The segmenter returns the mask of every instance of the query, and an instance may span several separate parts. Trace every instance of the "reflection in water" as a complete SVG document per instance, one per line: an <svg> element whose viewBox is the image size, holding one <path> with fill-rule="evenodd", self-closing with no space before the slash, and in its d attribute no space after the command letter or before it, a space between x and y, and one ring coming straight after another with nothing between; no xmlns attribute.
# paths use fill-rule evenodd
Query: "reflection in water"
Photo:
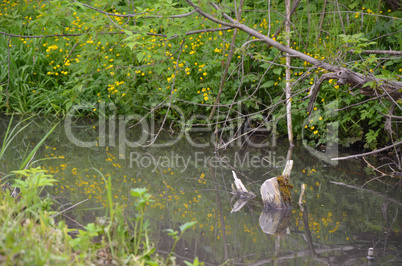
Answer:
<svg viewBox="0 0 402 266"><path fill-rule="evenodd" d="M41 165L59 180L58 185L48 190L63 209L87 199L83 204L62 214L67 222L76 227L94 221L95 217L104 215L103 207L106 201L105 183L93 168L100 170L107 177L111 176L113 181L114 202L125 205L128 216L135 214L131 205L130 188L145 186L154 197L154 201L147 209L152 239L161 253L169 252L173 243L163 230L168 228L177 229L181 224L194 220L199 221L192 230L188 230L176 249L179 264L183 260L191 261L196 256L209 265L217 265L227 262L231 264L263 265L268 263L301 264L367 264L367 249L373 247L376 259L386 265L394 265L402 260L401 217L401 187L397 180L391 178L376 180L367 184L364 191L331 183L338 182L359 187L372 177L364 172L365 163L359 160L341 162L335 167L320 161L299 145L294 148L291 156L294 161L290 182L297 188L306 183L305 199L308 209L301 210L294 201L294 209L289 213L283 214L263 213L260 197L249 201L238 211L230 213L236 202L231 202L232 169L236 171L248 189L258 195L261 184L270 177L280 175L288 155L287 144L276 143L276 148L265 147L259 148L243 145L241 149L237 145L228 146L226 150L214 153L209 133L197 133L184 136L172 146L156 146L177 138L169 132L162 132L154 145L147 147L126 146L123 155L117 138L115 143L109 141L109 137L99 140L99 123L95 121L78 121L71 129L75 137L83 141L95 141L95 145L87 148L78 147L69 141L62 126L58 127L32 161L34 166ZM34 121L27 132L17 136L0 165L0 173L13 171L26 150L32 148L48 130L52 123L41 119ZM130 142L140 139L144 133L132 127L125 135ZM8 120L0 119L0 129L6 128ZM267 136L255 136L253 142L265 140ZM189 143L188 136L195 143L208 145L197 147ZM293 198L298 198L299 189L293 189ZM120 136L115 131L109 135ZM48 160L39 161L40 157Z"/></svg>
<svg viewBox="0 0 402 266"><path fill-rule="evenodd" d="M264 209L261 213L259 220L259 224L263 232L267 234L274 235L282 235L286 234L288 230L288 226L290 225L291 212L292 211L288 209L282 210L269 210Z"/></svg>

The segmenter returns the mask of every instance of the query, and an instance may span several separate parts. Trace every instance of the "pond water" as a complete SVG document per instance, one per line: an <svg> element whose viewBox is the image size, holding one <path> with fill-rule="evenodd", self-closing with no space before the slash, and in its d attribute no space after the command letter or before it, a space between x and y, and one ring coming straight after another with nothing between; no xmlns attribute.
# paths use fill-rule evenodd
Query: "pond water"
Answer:
<svg viewBox="0 0 402 266"><path fill-rule="evenodd" d="M134 215L133 200L130 196L130 189L146 187L155 201L148 205L146 214L150 222L151 238L157 246L157 253L166 254L172 249L173 241L164 230L170 228L177 230L181 224L194 220L198 222L192 230L188 230L176 248L177 261L181 266L184 260L192 261L196 256L207 265L272 265L359 265L364 264L395 265L402 262L402 203L400 179L382 178L366 183L374 176L364 161L355 159L332 164L319 158L299 143L293 150L291 156L294 162L291 178L294 209L287 213L263 212L259 191L261 185L266 179L281 174L289 152L287 143L278 140L265 132L257 133L247 141L243 137L215 153L215 135L210 132L191 132L181 134L170 129L161 131L156 142L146 147L136 147L135 142L147 145L151 139L149 132L159 133L156 127L130 127L115 122L115 130L102 121L94 120L74 123L61 123L47 139L31 163L45 167L59 181L56 186L47 191L65 208L84 200L89 199L64 215L67 222L76 227L94 221L95 217L104 215L106 200L105 184L96 169L106 177L111 176L112 180L114 202L125 205L128 215ZM32 119L31 125L13 139L13 144L0 162L0 172L15 171L27 150L32 149L55 123L49 119ZM246 186L258 196L235 212L230 212L238 200L231 197L232 169ZM301 184L306 184L304 211L297 205ZM0 121L0 139L2 140L10 118L4 117ZM367 250L374 247L375 262L367 261ZM267 229L267 222L274 226ZM378 163L373 158L372 165Z"/></svg>

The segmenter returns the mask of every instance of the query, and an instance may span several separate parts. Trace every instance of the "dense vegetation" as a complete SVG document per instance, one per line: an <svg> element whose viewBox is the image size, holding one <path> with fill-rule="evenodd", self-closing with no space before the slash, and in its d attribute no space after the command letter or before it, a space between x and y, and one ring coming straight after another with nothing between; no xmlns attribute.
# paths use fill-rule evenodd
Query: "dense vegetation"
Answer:
<svg viewBox="0 0 402 266"><path fill-rule="evenodd" d="M0 59L1 63L0 90L0 110L5 113L66 115L74 105L86 105L80 111L85 115L99 116L104 104L107 113L152 115L174 121L180 117L187 121L194 115L205 124L211 122L209 115L214 103L221 105L213 115L221 122L227 118L248 115L255 124L274 124L279 134L287 134L284 116L285 56L276 48L270 47L243 32L218 25L196 13L186 1L160 1L46 1L2 2L0 18ZM379 78L398 79L402 72L400 56L364 53L364 50L402 50L401 12L390 9L386 2L366 1L362 4L339 1L330 4L325 1L300 1L291 19L291 47L323 62L345 67L366 75L374 75ZM291 68L293 125L296 137L314 140L315 144L325 143L332 137L327 135L328 126L339 128L340 144L347 145L360 141L372 149L391 140L384 130L385 117L380 113L388 113L391 101L371 101L340 112L332 111L360 102L366 98L352 87L336 85L336 79L322 84L312 118L306 113L308 91L313 83L326 71L301 60L293 59ZM284 10L283 1L270 1L271 7L266 6L268 2L244 1L241 13L237 13L242 23L282 43L287 38L285 33L274 35L275 31L282 26ZM198 4L205 11L218 18L223 14L202 1ZM235 2L223 1L224 11L235 18ZM221 81L228 63L227 78ZM398 131L398 124L393 124L393 131ZM400 115L400 108L396 108L395 115Z"/></svg>
<svg viewBox="0 0 402 266"><path fill-rule="evenodd" d="M382 85L389 81L399 81L402 74L401 45L402 12L386 1L367 1L352 3L348 1L295 1L295 11L292 15L290 34L283 29L285 9L283 1L217 1L222 9L217 9L207 1L196 1L201 10L195 12L189 0L133 1L40 1L25 0L0 2L0 112L8 114L53 115L64 117L69 114L93 117L138 114L137 118L156 118L162 125L167 122L179 125L194 123L228 129L236 126L265 127L273 134L287 135L285 83L291 82L292 121L295 137L313 146L335 142L348 146L358 143L369 149L401 141L400 119L402 111L400 98L382 97L369 101L367 95L385 93ZM0 200L0 263L78 263L154 264L174 264L174 247L186 229L195 227L195 220L200 220L199 229L222 230L214 227L217 213L197 214L198 206L176 210L179 215L192 221L181 225L180 231L166 230L174 242L172 252L163 258L155 253L154 244L149 241L149 226L144 218L145 204L156 212L165 207L167 201L177 201L184 194L181 187L172 187L176 177L170 168L161 170L171 175L162 183L177 194L174 198L154 201L146 189L128 190L136 216L130 220L124 213L129 198L113 199L111 176L117 172L103 174L95 170L100 181L79 173L74 166L53 162L42 168L23 169L33 164L31 160L55 127L33 148L28 143L17 171L11 172L11 164L3 163L0 173L0 181L16 178L12 187L2 182ZM56 181L43 170L62 176L68 172L79 179L65 182L67 192L74 192L75 187L85 187L84 195L101 203L107 209L104 217L84 227L71 237L72 229L54 219L59 216L49 196L39 197ZM323 80L317 98L313 100L312 114L307 112L311 87L324 75L332 71L298 57L292 58L290 80L285 77L285 52L268 44L245 30L213 22L230 16L249 28L285 46L289 36L292 49L324 64L349 69L373 80L366 83L371 89L370 94L362 93L357 86L339 85L335 79ZM338 232L340 221L331 221L332 212L314 215L313 232L316 236L335 236L345 240L350 238ZM12 128L10 122L0 152L0 161L14 138L29 125ZM106 147L107 159L103 153L96 155L117 169L121 167ZM191 182L206 184L206 167L195 174ZM188 203L201 201L208 207L211 201L184 195ZM143 181L142 185L154 193L166 192ZM314 175L316 169L302 169L306 176ZM56 194L65 189L62 184L50 192ZM143 177L138 175L130 180L138 185ZM116 170L124 178L121 186L126 190L126 175ZM310 188L320 187L320 183L311 181ZM252 233L245 225L244 233Z"/></svg>

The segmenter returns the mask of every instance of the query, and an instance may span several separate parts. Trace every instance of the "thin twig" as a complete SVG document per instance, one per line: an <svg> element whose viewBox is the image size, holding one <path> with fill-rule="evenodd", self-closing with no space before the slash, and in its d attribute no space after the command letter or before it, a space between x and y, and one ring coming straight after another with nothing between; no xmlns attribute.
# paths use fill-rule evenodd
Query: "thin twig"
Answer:
<svg viewBox="0 0 402 266"><path fill-rule="evenodd" d="M73 205L67 208L62 211L52 215L49 217L53 218L73 208L89 200L90 199L86 199Z"/></svg>

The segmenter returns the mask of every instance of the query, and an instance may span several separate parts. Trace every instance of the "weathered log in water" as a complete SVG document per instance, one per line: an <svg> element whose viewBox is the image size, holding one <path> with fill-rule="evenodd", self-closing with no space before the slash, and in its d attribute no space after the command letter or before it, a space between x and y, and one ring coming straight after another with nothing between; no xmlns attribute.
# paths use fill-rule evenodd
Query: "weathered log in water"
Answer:
<svg viewBox="0 0 402 266"><path fill-rule="evenodd" d="M293 187L289 182L290 173L292 169L293 165L293 159L286 162L286 166L281 176L271 178L265 181L262 185L260 190L265 210L266 209L274 209L278 210L287 209L292 209L291 200L291 195L290 191Z"/></svg>

